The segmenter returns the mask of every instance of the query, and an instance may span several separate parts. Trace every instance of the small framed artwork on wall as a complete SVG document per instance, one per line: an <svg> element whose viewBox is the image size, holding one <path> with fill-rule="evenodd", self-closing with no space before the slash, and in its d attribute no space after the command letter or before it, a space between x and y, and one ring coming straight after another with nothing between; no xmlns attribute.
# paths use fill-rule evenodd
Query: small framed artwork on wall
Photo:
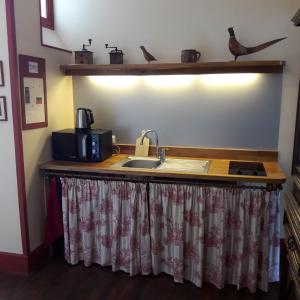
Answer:
<svg viewBox="0 0 300 300"><path fill-rule="evenodd" d="M2 96L0 96L0 121L7 121L7 112L6 101L6 97Z"/></svg>
<svg viewBox="0 0 300 300"><path fill-rule="evenodd" d="M0 86L4 86L5 85L4 78L3 63L4 62L0 61Z"/></svg>
<svg viewBox="0 0 300 300"><path fill-rule="evenodd" d="M22 126L23 130L33 129L46 127L48 126L47 115L46 80L45 59L43 58L36 57L24 55L19 55L19 65L21 98L22 114Z"/></svg>

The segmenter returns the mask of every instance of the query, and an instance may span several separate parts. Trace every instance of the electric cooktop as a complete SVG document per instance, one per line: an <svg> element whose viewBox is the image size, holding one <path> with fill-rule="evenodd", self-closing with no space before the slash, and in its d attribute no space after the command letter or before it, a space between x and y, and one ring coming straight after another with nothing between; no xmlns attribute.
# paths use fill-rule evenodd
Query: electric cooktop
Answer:
<svg viewBox="0 0 300 300"><path fill-rule="evenodd" d="M258 176L266 176L266 172L264 166L262 162L250 162L234 161L230 161L229 167L229 171L228 173L232 175L239 175Z"/></svg>

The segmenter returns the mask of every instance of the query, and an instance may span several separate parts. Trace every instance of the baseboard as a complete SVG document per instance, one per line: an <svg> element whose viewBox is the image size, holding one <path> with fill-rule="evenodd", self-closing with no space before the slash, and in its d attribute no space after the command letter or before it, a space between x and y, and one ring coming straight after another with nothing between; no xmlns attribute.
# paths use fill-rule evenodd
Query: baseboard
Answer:
<svg viewBox="0 0 300 300"><path fill-rule="evenodd" d="M20 254L1 252L0 253L0 271L3 272L9 272L21 274L27 274L29 273L29 269L28 258L26 255Z"/></svg>
<svg viewBox="0 0 300 300"><path fill-rule="evenodd" d="M7 272L20 274L27 275L27 274L41 265L49 255L49 249L42 245L31 252L29 256L22 254L8 253L4 252L0 252L0 272Z"/></svg>
<svg viewBox="0 0 300 300"><path fill-rule="evenodd" d="M31 271L35 269L41 265L46 259L49 255L49 248L44 246L45 245L41 245L33 251L31 252L28 258L29 271Z"/></svg>

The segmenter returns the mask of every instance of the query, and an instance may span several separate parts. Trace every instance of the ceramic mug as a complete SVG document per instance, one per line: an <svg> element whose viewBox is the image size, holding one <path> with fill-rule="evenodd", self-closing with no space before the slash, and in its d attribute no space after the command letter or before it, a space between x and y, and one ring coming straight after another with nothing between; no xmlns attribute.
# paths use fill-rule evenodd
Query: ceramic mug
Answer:
<svg viewBox="0 0 300 300"><path fill-rule="evenodd" d="M201 53L196 50L192 49L186 49L181 51L181 62L184 63L193 63L198 61L201 55Z"/></svg>

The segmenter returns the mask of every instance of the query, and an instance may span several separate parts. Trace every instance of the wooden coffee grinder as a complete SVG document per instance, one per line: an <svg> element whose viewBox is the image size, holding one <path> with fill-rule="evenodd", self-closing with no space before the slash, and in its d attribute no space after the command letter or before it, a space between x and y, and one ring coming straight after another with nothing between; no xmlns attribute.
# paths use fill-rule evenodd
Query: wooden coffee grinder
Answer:
<svg viewBox="0 0 300 300"><path fill-rule="evenodd" d="M89 44L83 44L82 50L80 51L75 51L75 64L93 64L93 52L87 50L86 47L90 47L92 42L92 39L88 39Z"/></svg>
<svg viewBox="0 0 300 300"><path fill-rule="evenodd" d="M110 48L115 49L110 52L109 51L110 57L110 64L123 64L123 57L124 53L116 47L109 47L108 44L105 44L105 45L106 48Z"/></svg>

